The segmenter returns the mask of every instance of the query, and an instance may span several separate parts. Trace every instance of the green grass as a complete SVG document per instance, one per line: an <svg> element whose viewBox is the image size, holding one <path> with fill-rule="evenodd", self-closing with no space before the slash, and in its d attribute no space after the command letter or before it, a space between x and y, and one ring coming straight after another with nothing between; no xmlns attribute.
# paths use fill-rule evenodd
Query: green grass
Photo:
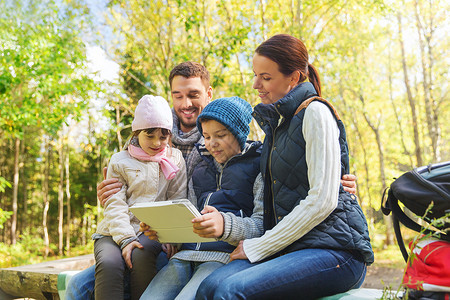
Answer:
<svg viewBox="0 0 450 300"><path fill-rule="evenodd" d="M374 266L378 266L391 268L398 269L403 269L405 266L405 262L399 248L397 244L392 244L394 245L390 245L384 249L382 248L374 248L375 259Z"/></svg>
<svg viewBox="0 0 450 300"><path fill-rule="evenodd" d="M45 249L44 241L40 238L21 237L15 245L5 245L4 243L0 243L0 268L6 268L24 265L40 263L45 261L49 261L93 253L93 241L90 239L86 246L79 246L71 248L70 255L66 254L62 256L56 255L58 251L55 244L50 244L50 252L47 258L44 257Z"/></svg>
<svg viewBox="0 0 450 300"><path fill-rule="evenodd" d="M89 241L86 246L78 246L71 248L70 255L59 256L54 253L57 253L57 249L55 245L51 245L51 250L49 256L45 259L43 255L45 248L43 240L39 238L23 238L15 245L10 246L0 243L0 267L4 268L36 263L69 257L71 257L93 253L93 241ZM402 269L405 264L402 256L397 244L391 245L384 249L381 247L381 243L373 242L375 255L375 259L374 266L379 266Z"/></svg>

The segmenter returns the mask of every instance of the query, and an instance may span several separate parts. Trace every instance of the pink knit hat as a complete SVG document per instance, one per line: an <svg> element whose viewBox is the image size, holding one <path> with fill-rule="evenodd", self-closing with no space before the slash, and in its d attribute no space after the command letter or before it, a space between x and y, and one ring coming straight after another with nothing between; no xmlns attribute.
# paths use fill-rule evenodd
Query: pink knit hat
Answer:
<svg viewBox="0 0 450 300"><path fill-rule="evenodd" d="M135 112L134 119L132 123L132 131L133 131L151 128L164 128L172 131L173 124L173 120L172 113L167 101L163 97L157 96L148 95L144 95L139 101L136 107Z"/></svg>

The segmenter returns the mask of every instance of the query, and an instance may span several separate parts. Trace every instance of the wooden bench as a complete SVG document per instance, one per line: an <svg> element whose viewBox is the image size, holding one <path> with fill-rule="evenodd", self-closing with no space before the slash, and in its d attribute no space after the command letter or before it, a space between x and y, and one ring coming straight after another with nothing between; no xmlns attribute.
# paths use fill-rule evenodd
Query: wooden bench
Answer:
<svg viewBox="0 0 450 300"><path fill-rule="evenodd" d="M51 261L35 264L9 268L4 268L0 269L0 298L5 300L28 297L40 300L41 299L46 300L50 299L59 300L58 289L58 275L66 271L81 270L86 268L94 264L94 258L93 254Z"/></svg>
<svg viewBox="0 0 450 300"><path fill-rule="evenodd" d="M17 267L0 269L0 300L7 300L26 297L41 300L59 300L58 285L66 287L66 279L73 275L75 270L82 270L94 264L94 256L92 254L82 256L57 260L36 264ZM394 292L388 292L378 289L373 289L361 288L344 293L328 297L321 298L320 300L355 300L368 299L373 300L388 296L393 297Z"/></svg>

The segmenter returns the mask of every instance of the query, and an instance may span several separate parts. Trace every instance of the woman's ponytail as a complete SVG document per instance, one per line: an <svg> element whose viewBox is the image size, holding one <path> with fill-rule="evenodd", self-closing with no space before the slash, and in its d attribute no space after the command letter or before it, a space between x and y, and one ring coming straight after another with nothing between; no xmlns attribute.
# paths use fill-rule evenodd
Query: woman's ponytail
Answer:
<svg viewBox="0 0 450 300"><path fill-rule="evenodd" d="M308 77L309 81L313 84L316 91L319 97L321 97L321 85L320 78L318 72L312 64L308 63Z"/></svg>

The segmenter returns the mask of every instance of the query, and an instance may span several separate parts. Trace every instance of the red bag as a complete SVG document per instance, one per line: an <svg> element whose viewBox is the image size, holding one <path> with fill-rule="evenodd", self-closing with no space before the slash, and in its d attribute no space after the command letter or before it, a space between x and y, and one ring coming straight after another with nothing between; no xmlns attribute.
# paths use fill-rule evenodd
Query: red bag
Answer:
<svg viewBox="0 0 450 300"><path fill-rule="evenodd" d="M411 254L407 263L406 269L403 280L403 285L411 289L417 290L450 293L450 242L431 238L422 238L410 243Z"/></svg>

